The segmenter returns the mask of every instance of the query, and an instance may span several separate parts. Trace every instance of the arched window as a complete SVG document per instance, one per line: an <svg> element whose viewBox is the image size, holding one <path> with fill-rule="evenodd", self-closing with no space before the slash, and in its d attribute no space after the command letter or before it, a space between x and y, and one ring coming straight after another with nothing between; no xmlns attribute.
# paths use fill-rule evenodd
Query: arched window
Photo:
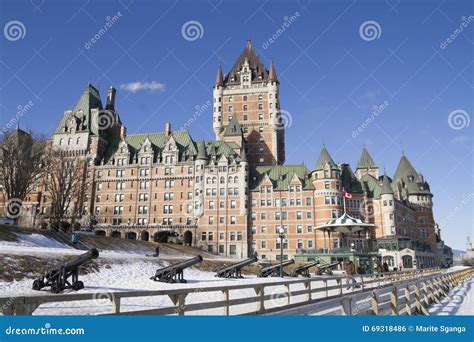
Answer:
<svg viewBox="0 0 474 342"><path fill-rule="evenodd" d="M224 184L225 183L225 179L226 178L222 177L220 179L220 184Z"/></svg>
<svg viewBox="0 0 474 342"><path fill-rule="evenodd" d="M212 180L212 184L216 184L217 182L217 177L213 177Z"/></svg>
<svg viewBox="0 0 474 342"><path fill-rule="evenodd" d="M235 176L234 179L234 183L238 183L239 179L238 176Z"/></svg>

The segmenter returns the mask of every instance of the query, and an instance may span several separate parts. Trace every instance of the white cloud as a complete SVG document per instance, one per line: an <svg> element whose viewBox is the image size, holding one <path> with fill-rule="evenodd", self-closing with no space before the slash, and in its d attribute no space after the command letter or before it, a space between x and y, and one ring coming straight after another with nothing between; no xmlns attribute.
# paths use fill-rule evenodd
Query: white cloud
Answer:
<svg viewBox="0 0 474 342"><path fill-rule="evenodd" d="M151 92L156 91L164 92L165 90L165 84L155 81L147 82L143 82L137 81L135 82L127 83L120 86L121 89L134 93L141 91L145 91L147 90Z"/></svg>

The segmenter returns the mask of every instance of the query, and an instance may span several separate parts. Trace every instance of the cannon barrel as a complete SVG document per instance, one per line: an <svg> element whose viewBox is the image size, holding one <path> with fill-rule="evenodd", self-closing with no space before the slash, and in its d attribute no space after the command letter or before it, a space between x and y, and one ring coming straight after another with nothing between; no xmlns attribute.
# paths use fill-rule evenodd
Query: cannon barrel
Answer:
<svg viewBox="0 0 474 342"><path fill-rule="evenodd" d="M284 261L281 265L280 263L275 265L269 266L265 268L261 269L258 276L261 277L266 277L270 275L276 275L276 272L279 270L280 266L283 266L283 268L296 262L295 261L294 259L293 259L289 259L291 260Z"/></svg>
<svg viewBox="0 0 474 342"><path fill-rule="evenodd" d="M66 289L72 289L76 291L84 288L84 283L78 279L79 273L78 268L82 265L90 261L90 260L98 258L100 252L94 248L87 252L69 260L61 263L49 269L47 273L33 282L33 289L38 291L45 287L50 287L52 293L58 293Z"/></svg>
<svg viewBox="0 0 474 342"><path fill-rule="evenodd" d="M249 258L231 265L225 267L217 271L216 274L217 277L230 277L232 272L233 273L237 273L241 268L251 264L258 261L258 258L255 256L251 257L253 258ZM240 274L235 274L236 277L240 276Z"/></svg>
<svg viewBox="0 0 474 342"><path fill-rule="evenodd" d="M316 262L310 262L302 265L295 268L292 273L291 276L297 277L300 274L307 276L309 276L308 271L308 269L314 266L316 266L321 263L318 261L314 261Z"/></svg>
<svg viewBox="0 0 474 342"><path fill-rule="evenodd" d="M318 266L315 273L316 275L320 275L327 271L329 271L330 274L332 270L332 269L340 264L339 262L336 262L332 263L321 265Z"/></svg>
<svg viewBox="0 0 474 342"><path fill-rule="evenodd" d="M155 276L150 278L156 281L157 279L161 281L172 282L186 282L183 278L183 270L186 268L194 265L201 262L203 259L201 255L196 256L196 257L171 265L159 269L155 272Z"/></svg>
<svg viewBox="0 0 474 342"><path fill-rule="evenodd" d="M94 259L98 258L99 254L98 250L94 248L93 248L87 252L76 257L61 264L57 265L50 269L51 270L47 273L52 273L59 270L59 269L64 268L68 271L76 268L93 259Z"/></svg>

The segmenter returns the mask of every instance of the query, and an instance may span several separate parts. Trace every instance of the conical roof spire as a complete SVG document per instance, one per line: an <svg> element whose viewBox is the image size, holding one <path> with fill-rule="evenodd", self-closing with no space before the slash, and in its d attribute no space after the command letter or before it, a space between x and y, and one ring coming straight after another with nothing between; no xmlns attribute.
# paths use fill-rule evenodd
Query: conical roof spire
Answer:
<svg viewBox="0 0 474 342"><path fill-rule="evenodd" d="M198 152L197 155L196 159L199 160L209 160L209 158L207 154L205 143L204 141L200 141L202 142L198 142L197 147Z"/></svg>
<svg viewBox="0 0 474 342"><path fill-rule="evenodd" d="M376 168L378 168L377 167L373 159L366 148L364 147L362 151L362 153L357 166L357 169L365 169L370 168L368 169Z"/></svg>
<svg viewBox="0 0 474 342"><path fill-rule="evenodd" d="M221 64L219 63L216 79L215 84L215 86L222 86L223 84L223 76Z"/></svg>
<svg viewBox="0 0 474 342"><path fill-rule="evenodd" d="M384 173L382 184L381 195L388 194L394 194L394 192L391 186L388 176Z"/></svg>
<svg viewBox="0 0 474 342"><path fill-rule="evenodd" d="M324 149L322 149L315 168L316 171L323 170L326 163L329 163L331 169L338 169L332 158L329 153L325 147L322 148Z"/></svg>
<svg viewBox="0 0 474 342"><path fill-rule="evenodd" d="M269 81L277 82L278 84L278 81L275 68L274 65L273 60L272 58L269 72L269 78L268 76Z"/></svg>

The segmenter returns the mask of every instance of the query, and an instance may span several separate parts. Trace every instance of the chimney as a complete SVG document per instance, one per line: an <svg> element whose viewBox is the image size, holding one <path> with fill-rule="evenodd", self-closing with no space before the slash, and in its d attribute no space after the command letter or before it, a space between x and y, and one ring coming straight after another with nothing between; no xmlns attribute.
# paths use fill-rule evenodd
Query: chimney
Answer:
<svg viewBox="0 0 474 342"><path fill-rule="evenodd" d="M110 87L108 90L107 96L107 100L106 109L114 111L115 110L114 105L115 107L115 101L116 89L111 86Z"/></svg>
<svg viewBox="0 0 474 342"><path fill-rule="evenodd" d="M125 140L126 136L126 127L122 126L120 128L120 136L121 140Z"/></svg>
<svg viewBox="0 0 474 342"><path fill-rule="evenodd" d="M165 136L168 137L171 135L171 125L168 121L165 125Z"/></svg>

